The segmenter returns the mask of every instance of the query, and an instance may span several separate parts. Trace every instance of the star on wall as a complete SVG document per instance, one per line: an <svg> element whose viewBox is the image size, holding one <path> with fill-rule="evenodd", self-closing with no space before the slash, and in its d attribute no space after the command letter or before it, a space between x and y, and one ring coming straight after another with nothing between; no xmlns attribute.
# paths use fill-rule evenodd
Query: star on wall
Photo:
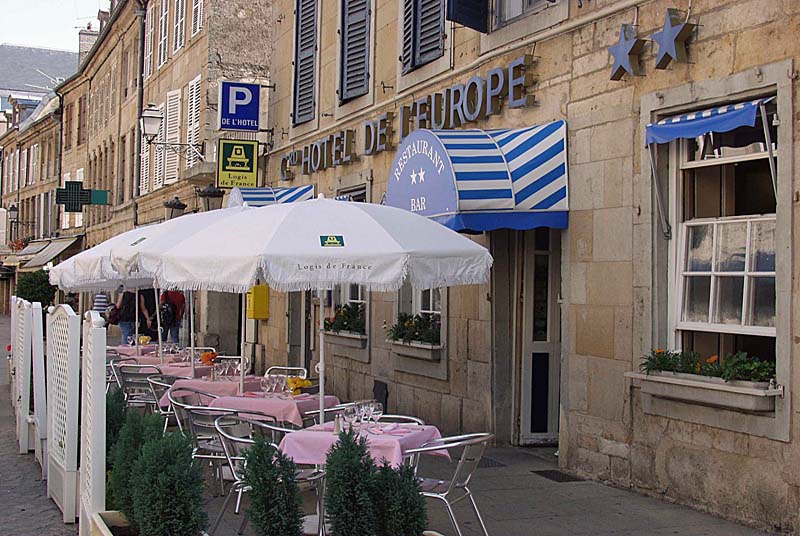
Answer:
<svg viewBox="0 0 800 536"><path fill-rule="evenodd" d="M419 173L418 174L418 178L420 183L424 182L425 178L425 173L424 169L420 169Z"/></svg>
<svg viewBox="0 0 800 536"><path fill-rule="evenodd" d="M412 170L411 174L410 172L411 182L412 184L416 184L417 183L417 179L416 181L418 175L415 170Z"/></svg>
<svg viewBox="0 0 800 536"><path fill-rule="evenodd" d="M666 69L672 61L679 63L687 63L687 47L686 42L689 38L697 25L684 20L682 13L678 9L669 8L667 11L664 25L661 31L653 34L653 39L658 45L658 49L656 63L656 69Z"/></svg>
<svg viewBox="0 0 800 536"><path fill-rule="evenodd" d="M644 48L646 40L637 38L633 25L627 24L623 24L620 29L618 42L608 49L614 60L611 77L610 80L621 80L626 73L630 75L639 75L639 58Z"/></svg>

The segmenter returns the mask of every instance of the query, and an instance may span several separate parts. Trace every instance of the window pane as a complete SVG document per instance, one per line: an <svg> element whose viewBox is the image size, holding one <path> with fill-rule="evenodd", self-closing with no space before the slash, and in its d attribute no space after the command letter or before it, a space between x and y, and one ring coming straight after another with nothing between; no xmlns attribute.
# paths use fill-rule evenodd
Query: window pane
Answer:
<svg viewBox="0 0 800 536"><path fill-rule="evenodd" d="M535 249L538 251L549 251L550 228L546 227L540 227L535 229L535 239Z"/></svg>
<svg viewBox="0 0 800 536"><path fill-rule="evenodd" d="M775 277L757 277L752 279L752 315L751 324L757 326L775 327L776 304Z"/></svg>
<svg viewBox="0 0 800 536"><path fill-rule="evenodd" d="M522 14L523 10L523 0L502 0L501 9L501 20L506 21L518 16Z"/></svg>
<svg viewBox="0 0 800 536"><path fill-rule="evenodd" d="M349 296L349 300L352 301L357 301L361 300L360 287L358 284L352 284L350 285Z"/></svg>
<svg viewBox="0 0 800 536"><path fill-rule="evenodd" d="M425 311L430 310L431 296L431 290L430 289L426 290L423 290L421 296L421 306L420 304L421 309Z"/></svg>
<svg viewBox="0 0 800 536"><path fill-rule="evenodd" d="M745 271L745 263L747 232L747 222L739 222L737 223L728 223L717 226L717 265L716 269L719 271Z"/></svg>
<svg viewBox="0 0 800 536"><path fill-rule="evenodd" d="M743 277L717 277L716 305L715 322L723 324L741 324L742 318L742 306L744 279Z"/></svg>
<svg viewBox="0 0 800 536"><path fill-rule="evenodd" d="M712 247L712 241L713 227L709 225L693 226L688 228L688 248L687 271L711 271Z"/></svg>
<svg viewBox="0 0 800 536"><path fill-rule="evenodd" d="M431 290L432 298L432 304L431 309L438 312L441 311L441 289L436 289Z"/></svg>
<svg viewBox="0 0 800 536"><path fill-rule="evenodd" d="M710 276L692 276L686 278L686 292L684 308L684 321L693 322L708 322L708 313L710 294Z"/></svg>
<svg viewBox="0 0 800 536"><path fill-rule="evenodd" d="M775 221L774 221L753 222L751 232L751 262L753 271L758 271L775 272Z"/></svg>
<svg viewBox="0 0 800 536"><path fill-rule="evenodd" d="M776 214L776 202L768 160L764 159L740 162L733 166L735 181L735 215Z"/></svg>

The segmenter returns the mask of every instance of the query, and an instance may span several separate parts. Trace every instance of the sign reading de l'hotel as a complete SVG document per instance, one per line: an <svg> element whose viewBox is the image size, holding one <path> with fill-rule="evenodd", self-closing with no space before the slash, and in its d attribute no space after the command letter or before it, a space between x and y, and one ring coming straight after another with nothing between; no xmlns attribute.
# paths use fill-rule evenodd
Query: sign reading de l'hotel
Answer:
<svg viewBox="0 0 800 536"><path fill-rule="evenodd" d="M527 72L533 61L533 56L525 55L512 60L506 67L491 68L485 76L473 76L464 83L455 84L441 91L426 95L398 109L399 136L401 142L413 129L453 129L482 120L489 116L500 113L505 100L505 108L522 108L532 104L535 98L527 92L533 81L532 73ZM302 174L306 175L328 168L348 164L358 158L356 143L358 135L356 129L345 129L331 134L281 156L280 173L282 181L294 177L293 167L299 167ZM362 126L363 155L371 155L392 148L395 118L395 113L385 113L375 119L365 121Z"/></svg>

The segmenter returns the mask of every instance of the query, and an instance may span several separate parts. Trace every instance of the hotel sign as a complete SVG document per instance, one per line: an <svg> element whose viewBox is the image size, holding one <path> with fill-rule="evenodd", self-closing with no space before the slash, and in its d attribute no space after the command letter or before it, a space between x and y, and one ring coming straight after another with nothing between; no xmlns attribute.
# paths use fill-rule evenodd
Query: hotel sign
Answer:
<svg viewBox="0 0 800 536"><path fill-rule="evenodd" d="M533 74L529 72L534 57L523 55L511 61L507 66L489 69L485 76L473 76L466 81L418 98L411 103L400 107L396 122L395 113L386 113L373 120L367 120L362 126L362 138L363 155L370 156L392 148L392 137L397 123L401 143L412 131L420 129L454 129L474 123L501 112L503 108L523 108L533 104L534 96L527 91L533 85ZM357 159L356 142L358 135L356 129L345 129L307 144L299 149L283 154L280 161L280 176L282 180L289 180L294 177L296 168L304 175L350 163Z"/></svg>

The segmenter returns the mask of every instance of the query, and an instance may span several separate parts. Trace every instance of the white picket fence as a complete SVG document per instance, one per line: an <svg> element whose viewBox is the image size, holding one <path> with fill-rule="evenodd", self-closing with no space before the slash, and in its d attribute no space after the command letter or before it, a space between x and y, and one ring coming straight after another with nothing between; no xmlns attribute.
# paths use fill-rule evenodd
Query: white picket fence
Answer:
<svg viewBox="0 0 800 536"><path fill-rule="evenodd" d="M62 511L64 523L74 523L77 516L78 504L78 430L80 325L80 318L67 304L49 308L47 323L47 404L48 424L47 435L49 439L48 452L48 469L47 492Z"/></svg>
<svg viewBox="0 0 800 536"><path fill-rule="evenodd" d="M46 383L46 365L44 349L44 337L42 308L40 302L34 302L31 306L31 319L33 386L34 405L33 426L35 444L34 445L35 457L42 469L42 478L47 479L47 406Z"/></svg>
<svg viewBox="0 0 800 536"><path fill-rule="evenodd" d="M103 320L97 312L90 311L85 314L83 326L82 380L81 393L81 449L80 480L80 519L79 532L80 536L90 536L90 521L93 513L105 510L106 446L106 347L107 335Z"/></svg>

